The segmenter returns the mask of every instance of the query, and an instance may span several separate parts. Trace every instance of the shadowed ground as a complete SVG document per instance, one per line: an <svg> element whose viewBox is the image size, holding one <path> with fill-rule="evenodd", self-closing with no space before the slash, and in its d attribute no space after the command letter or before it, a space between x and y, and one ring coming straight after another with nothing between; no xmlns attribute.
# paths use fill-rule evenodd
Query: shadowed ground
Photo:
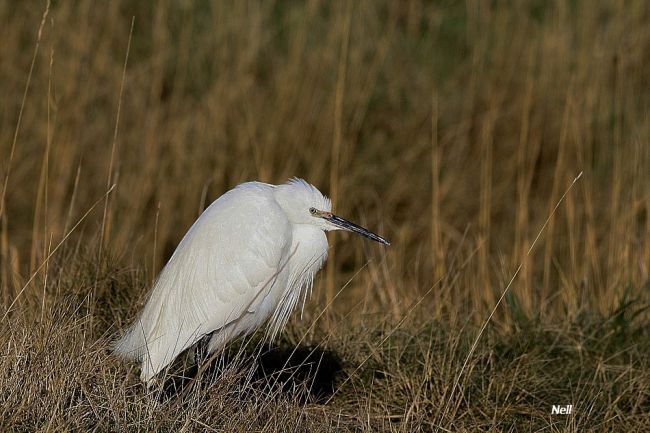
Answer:
<svg viewBox="0 0 650 433"><path fill-rule="evenodd" d="M231 350L210 360L210 365L201 373L206 387L221 379L224 371L239 370L243 372L241 385L270 395L281 394L292 400L303 403L322 403L334 393L342 371L342 362L335 352L308 346L269 346L257 351L241 349L236 354ZM181 395L189 383L197 379L198 365L193 366L166 380L163 389L162 395L166 400Z"/></svg>

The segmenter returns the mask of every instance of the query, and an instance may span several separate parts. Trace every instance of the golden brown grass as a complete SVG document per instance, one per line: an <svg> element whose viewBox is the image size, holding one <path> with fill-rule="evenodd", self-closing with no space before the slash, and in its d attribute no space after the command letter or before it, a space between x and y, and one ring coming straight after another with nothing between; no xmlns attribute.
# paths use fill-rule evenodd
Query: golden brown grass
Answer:
<svg viewBox="0 0 650 433"><path fill-rule="evenodd" d="M80 2L41 2L5 2L0 5L0 194L0 429L5 430L125 430L395 431L642 430L650 424L649 303L650 229L650 62L650 10L644 0L548 2L539 1L269 2L115 1ZM253 372L260 360L250 343L243 359L202 377L201 386L169 399L138 384L136 369L111 357L108 341L134 317L151 282L193 220L209 202L234 185L250 179L279 183L291 176L302 176L333 197L337 211L386 235L394 244L387 250L341 234L301 322L296 316L282 337L280 348L317 347L316 354L335 354L343 365L333 382L334 394L314 396L312 379L296 374L283 389ZM551 404L574 404L572 417L550 416ZM560 200L575 177L582 172L581 180ZM548 217L548 222L533 249L527 253ZM517 278L497 303L519 266Z"/></svg>

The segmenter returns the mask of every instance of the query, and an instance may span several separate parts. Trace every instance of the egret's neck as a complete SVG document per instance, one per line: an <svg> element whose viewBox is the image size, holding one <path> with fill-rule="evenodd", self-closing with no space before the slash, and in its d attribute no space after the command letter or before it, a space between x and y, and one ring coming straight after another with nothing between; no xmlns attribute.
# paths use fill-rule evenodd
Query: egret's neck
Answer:
<svg viewBox="0 0 650 433"><path fill-rule="evenodd" d="M327 258L328 250L328 244L326 236L322 229L314 226L303 224L294 224L291 249L289 254L293 255L291 261L291 271L292 278L302 275L308 275L310 279L320 269Z"/></svg>

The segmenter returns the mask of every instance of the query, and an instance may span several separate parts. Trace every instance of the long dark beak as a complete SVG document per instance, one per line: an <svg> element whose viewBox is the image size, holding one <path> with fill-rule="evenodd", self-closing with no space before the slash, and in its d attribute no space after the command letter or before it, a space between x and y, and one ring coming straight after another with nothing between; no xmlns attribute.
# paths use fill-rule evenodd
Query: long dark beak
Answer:
<svg viewBox="0 0 650 433"><path fill-rule="evenodd" d="M324 219L337 226L344 230L356 233L369 239L376 241L385 245L390 245L390 242L382 237L370 231L347 220L333 214L328 214L323 216Z"/></svg>

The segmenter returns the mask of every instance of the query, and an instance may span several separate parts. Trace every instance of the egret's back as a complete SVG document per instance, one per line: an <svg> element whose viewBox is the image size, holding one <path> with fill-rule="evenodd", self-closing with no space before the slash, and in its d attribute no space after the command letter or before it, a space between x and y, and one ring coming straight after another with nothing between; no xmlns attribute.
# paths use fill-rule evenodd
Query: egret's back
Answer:
<svg viewBox="0 0 650 433"><path fill-rule="evenodd" d="M290 269L283 265L290 253L292 227L286 215L273 197L274 186L256 182L243 184L223 195L208 208L189 230L160 274L138 319L116 344L115 351L124 357L143 361L141 379L148 381L172 361L177 355L207 334L233 326L255 310L268 293L280 286L286 286ZM240 334L249 330L235 328L233 334Z"/></svg>

